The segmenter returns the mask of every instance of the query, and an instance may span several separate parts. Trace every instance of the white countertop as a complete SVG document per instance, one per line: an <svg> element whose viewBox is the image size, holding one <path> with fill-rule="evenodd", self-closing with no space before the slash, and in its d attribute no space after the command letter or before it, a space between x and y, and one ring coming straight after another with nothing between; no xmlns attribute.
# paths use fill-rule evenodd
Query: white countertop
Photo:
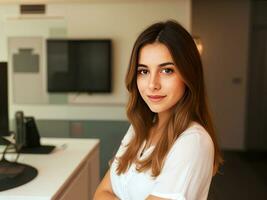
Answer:
<svg viewBox="0 0 267 200"><path fill-rule="evenodd" d="M28 164L38 169L38 174L36 178L29 182L23 185L6 191L0 192L0 200L12 200L21 199L25 196L25 200L44 200L51 199L71 176L74 172L86 159L92 151L96 148L99 143L99 139L90 139L56 138L41 138L41 144L52 145L56 145L56 147L51 154L21 154L17 162ZM8 155L9 157L14 155Z"/></svg>

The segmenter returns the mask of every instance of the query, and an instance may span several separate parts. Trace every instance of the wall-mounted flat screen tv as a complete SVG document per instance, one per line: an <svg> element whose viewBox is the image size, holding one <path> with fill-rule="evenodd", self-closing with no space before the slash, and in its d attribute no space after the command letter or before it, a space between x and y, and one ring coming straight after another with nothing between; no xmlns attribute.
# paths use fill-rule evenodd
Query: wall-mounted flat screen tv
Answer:
<svg viewBox="0 0 267 200"><path fill-rule="evenodd" d="M107 39L103 40L83 39L47 39L47 74L48 92L78 92L101 93L110 93L112 86L111 76L112 76L111 70L112 66L111 55L111 40Z"/></svg>

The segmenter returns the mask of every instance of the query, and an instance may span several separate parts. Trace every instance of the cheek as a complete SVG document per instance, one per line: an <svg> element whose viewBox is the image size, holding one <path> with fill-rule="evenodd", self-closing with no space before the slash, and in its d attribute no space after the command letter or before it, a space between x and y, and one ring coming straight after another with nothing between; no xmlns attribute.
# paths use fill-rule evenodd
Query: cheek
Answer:
<svg viewBox="0 0 267 200"><path fill-rule="evenodd" d="M137 79L137 87L140 94L142 94L142 93L144 90L145 85L143 80L142 80L138 78Z"/></svg>
<svg viewBox="0 0 267 200"><path fill-rule="evenodd" d="M176 81L176 83L172 85L173 87L169 89L172 91L177 91L173 93L176 99L179 100L183 95L185 91L185 85L183 81L180 80Z"/></svg>
<svg viewBox="0 0 267 200"><path fill-rule="evenodd" d="M185 91L185 84L182 82L178 84L180 85L177 86L177 92L178 90L177 95L179 99L183 96L183 95Z"/></svg>

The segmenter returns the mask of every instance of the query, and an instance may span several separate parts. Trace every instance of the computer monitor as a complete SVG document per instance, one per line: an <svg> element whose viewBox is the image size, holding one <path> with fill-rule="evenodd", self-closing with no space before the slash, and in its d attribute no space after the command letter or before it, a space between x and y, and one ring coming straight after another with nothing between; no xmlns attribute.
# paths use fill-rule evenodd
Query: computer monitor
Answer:
<svg viewBox="0 0 267 200"><path fill-rule="evenodd" d="M37 169L31 166L22 163L6 160L3 155L0 159L0 192L13 188L17 187L26 183L30 181L35 177L36 177L38 173ZM7 145L11 142L2 137L10 135L9 127L8 106L8 71L6 62L0 62L0 145Z"/></svg>
<svg viewBox="0 0 267 200"><path fill-rule="evenodd" d="M1 136L8 136L10 135L9 126L8 104L8 74L7 63L5 62L0 62L0 139L0 144L6 144L5 140L1 138L3 137Z"/></svg>

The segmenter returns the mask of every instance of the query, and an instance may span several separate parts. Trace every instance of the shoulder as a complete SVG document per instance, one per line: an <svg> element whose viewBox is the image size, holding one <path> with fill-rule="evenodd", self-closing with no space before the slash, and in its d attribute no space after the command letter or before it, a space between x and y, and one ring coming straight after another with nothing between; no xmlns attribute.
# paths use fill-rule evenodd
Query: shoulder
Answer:
<svg viewBox="0 0 267 200"><path fill-rule="evenodd" d="M211 137L204 127L198 123L196 122L192 122L186 130L178 137L177 142L189 142L196 143L199 145L212 145L213 147L213 142Z"/></svg>
<svg viewBox="0 0 267 200"><path fill-rule="evenodd" d="M212 140L209 134L200 124L196 123L191 123L189 127L182 133L180 135L175 142L167 155L163 166L161 171L159 175L156 179L156 183L151 195L162 197L170 199L205 199L208 193L209 186L212 178L214 155L214 149Z"/></svg>
<svg viewBox="0 0 267 200"><path fill-rule="evenodd" d="M188 128L183 132L180 135L175 142L173 146L170 151L170 154L181 153L182 151L183 155L186 155L190 157L190 158L194 157L196 158L200 156L210 155L211 156L211 158L214 153L214 145L212 140L209 134L205 129L205 128L198 123L196 122L192 122Z"/></svg>

